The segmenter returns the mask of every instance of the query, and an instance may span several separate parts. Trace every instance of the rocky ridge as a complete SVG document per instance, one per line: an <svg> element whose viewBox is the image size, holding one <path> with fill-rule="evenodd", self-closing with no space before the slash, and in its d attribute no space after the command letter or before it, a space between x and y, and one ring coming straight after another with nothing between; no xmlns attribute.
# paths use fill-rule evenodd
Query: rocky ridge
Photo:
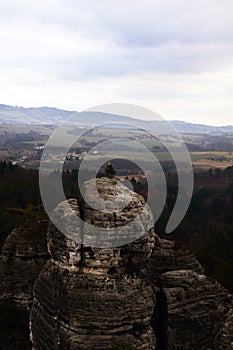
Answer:
<svg viewBox="0 0 233 350"><path fill-rule="evenodd" d="M39 244L36 235L28 245L26 235L22 241L22 229L13 231L3 246L0 273L4 274L5 284L1 286L1 295L4 300L11 298L18 305L25 304L30 309L32 287L34 284L34 297L30 317L31 341L34 350L105 350L111 348L111 344L124 342L131 344L132 348L139 350L189 350L193 349L210 350L233 350L233 329L232 296L216 281L205 275L202 267L192 254L176 242L160 239L150 227L152 212L146 207L137 224L144 234L133 242L126 245L112 248L98 248L76 242L71 234L65 236L50 222L47 233L47 244L50 258L44 266L47 252L44 238ZM91 224L114 228L129 222L142 212L145 203L141 197L133 193L131 203L120 213L104 213L74 199L68 201L73 211ZM102 198L112 201L116 195L115 188L116 180L99 178L98 182ZM65 203L60 203L53 213L61 220L65 219L71 233L73 222ZM26 267L23 275L20 260L30 263L33 274ZM6 274L6 262L12 261L14 273ZM86 185L90 190L94 184L90 181ZM21 348L30 349L29 344ZM39 255L44 262L40 264ZM26 290L24 280L28 281ZM19 279L15 278L19 270ZM33 272L36 267L37 274ZM16 343L11 338L12 344ZM16 344L13 348L19 348Z"/></svg>
<svg viewBox="0 0 233 350"><path fill-rule="evenodd" d="M115 343L123 341L132 345L134 349L166 349L170 350L187 349L227 349L220 340L224 337L230 350L231 348L231 313L232 297L218 282L204 275L203 269L193 255L175 242L160 239L151 229L132 243L117 248L94 248L76 243L71 237L64 236L51 223L48 232L48 246L51 257L36 282L34 289L34 300L31 316L31 336L34 350L58 349L103 350ZM145 204L140 196L133 194L131 203L117 216L113 213L103 213L82 202L78 203L74 200L69 201L72 208L90 224L105 227L116 227L134 219ZM114 199L116 180L100 179L97 182L104 200ZM147 208L146 213L138 223L143 231L152 217L151 211ZM65 206L62 202L55 210L61 219L65 212ZM90 189L94 183L90 181L85 185ZM70 219L65 217L66 222Z"/></svg>

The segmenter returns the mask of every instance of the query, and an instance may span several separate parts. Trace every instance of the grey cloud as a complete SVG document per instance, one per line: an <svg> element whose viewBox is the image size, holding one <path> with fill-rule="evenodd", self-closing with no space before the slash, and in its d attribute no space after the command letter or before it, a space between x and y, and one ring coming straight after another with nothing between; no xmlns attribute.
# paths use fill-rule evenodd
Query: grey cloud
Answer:
<svg viewBox="0 0 233 350"><path fill-rule="evenodd" d="M178 0L166 0L162 2L157 0L136 0L120 1L116 2L104 0L97 3L91 0L87 0L83 2L72 0L60 0L62 4L66 4L71 9L75 12L79 8L85 15L89 14L92 23L87 22L86 31L88 27L96 29L97 28L112 34L113 38L121 45L131 46L156 46L173 41L188 43L195 42L213 42L217 41L232 42L233 26L232 16L233 8L233 4L231 0L198 0L194 1ZM65 23L69 26L69 21Z"/></svg>
<svg viewBox="0 0 233 350"><path fill-rule="evenodd" d="M40 49L28 53L20 52L16 53L9 58L2 56L0 58L1 65L14 65L16 60L19 66L43 72L49 75L57 76L65 80L90 80L99 77L123 76L133 74L139 74L147 72L168 72L172 73L179 72L190 72L199 73L203 71L213 69L224 64L230 64L232 53L226 45L185 45L177 43L171 43L162 47L148 48L123 48L113 45L108 48L100 45L101 49L98 45L94 46L89 45L88 50L84 49L76 50L72 51L72 47L60 51L57 47L52 48L50 52L46 52L46 47L41 46Z"/></svg>
<svg viewBox="0 0 233 350"><path fill-rule="evenodd" d="M231 0L198 0L194 1L178 0L166 0L162 2L157 0L129 0L127 1L121 0L117 2L102 0L98 2L91 0L79 1L81 0L49 0L45 2L37 2L33 3L29 0L25 0L18 2L11 0L7 2L3 3L0 14L2 20L29 19L39 24L56 25L63 26L75 31L83 30L89 33L93 36L111 34L113 38L121 45L144 46L156 46L173 41L183 42L232 41L233 27L232 14L233 8L233 4Z"/></svg>
<svg viewBox="0 0 233 350"><path fill-rule="evenodd" d="M233 51L232 40L233 33L232 26L232 0L204 0L189 1L181 0L168 0L161 2L154 0L132 0L115 2L104 0L98 2L91 0L82 1L72 0L49 0L45 2L32 2L28 0L17 2L10 0L1 5L2 30L5 34L0 36L2 52L0 62L2 66L26 68L58 77L65 80L79 80L94 79L98 77L122 76L152 71L157 72L199 72L231 64Z"/></svg>

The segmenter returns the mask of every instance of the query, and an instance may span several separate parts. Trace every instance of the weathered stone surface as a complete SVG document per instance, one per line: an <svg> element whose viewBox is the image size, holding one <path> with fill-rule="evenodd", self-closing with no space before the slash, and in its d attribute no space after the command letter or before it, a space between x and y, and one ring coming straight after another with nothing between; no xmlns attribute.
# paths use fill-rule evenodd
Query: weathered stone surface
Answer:
<svg viewBox="0 0 233 350"><path fill-rule="evenodd" d="M191 270L177 270L164 273L160 276L160 282L161 290L164 295L167 309L166 323L167 333L167 348L172 350L185 349L201 349L205 350L209 348L213 348L214 342L214 338L219 326L219 322L223 319L225 314L228 310L231 302L231 297L223 287L215 280L206 276L195 272Z"/></svg>
<svg viewBox="0 0 233 350"><path fill-rule="evenodd" d="M145 234L150 230L153 230L153 216L148 206L144 201L143 197L131 191L117 180L106 178L96 179L85 182L84 191L88 204L85 202L81 203L81 208L82 218L88 224L83 226L83 234L85 241L94 246L104 247L109 241L111 247L116 246L121 246L127 243L133 242L138 238ZM107 204L100 204L99 199L93 194L95 190L95 185L99 193L100 197ZM99 232L96 235L97 228L109 228L108 232L104 231L103 233ZM114 204L117 208L122 206L122 210L115 211ZM117 203L115 201L117 197ZM92 208L98 208L97 210Z"/></svg>
<svg viewBox="0 0 233 350"><path fill-rule="evenodd" d="M163 273L168 271L184 269L189 269L201 274L205 272L203 268L191 252L186 249L180 244L178 242L162 239L157 239L154 249L152 253L151 257L146 266L146 273L150 279L157 283L159 276Z"/></svg>
<svg viewBox="0 0 233 350"><path fill-rule="evenodd" d="M141 197L120 187L122 198L131 196L132 200L120 213L104 213L83 202L79 203L74 200L69 200L72 209L91 225L108 228L116 228L135 219L138 213L143 213L137 224L143 235L129 244L113 248L99 248L79 243L73 239L72 232L78 232L64 202L54 210L58 220L65 220L69 225L71 234L64 236L50 223L47 237L49 250L51 257L37 279L34 289L34 299L31 315L31 337L34 350L103 350L115 342L129 342L136 349L153 350L215 350L232 349L232 308L232 297L219 283L205 275L202 267L191 253L175 242L159 239L151 228L152 214ZM102 198L109 201L113 200L116 195L116 180L100 179L96 183ZM86 229L80 228L80 236L92 234ZM92 180L85 185L90 194L93 187ZM95 206L96 197L94 195L90 199ZM128 233L122 229L123 235ZM134 233L130 229L129 234Z"/></svg>
<svg viewBox="0 0 233 350"><path fill-rule="evenodd" d="M220 327L216 336L214 350L232 350L233 348L233 308L231 308L224 318L224 319Z"/></svg>
<svg viewBox="0 0 233 350"><path fill-rule="evenodd" d="M40 272L49 256L46 241L46 227L40 227L40 224L34 223L36 224L31 224L22 226L13 230L10 235L6 239L2 248L0 262L0 278L2 282L0 285L0 300L12 300L21 302L26 304L32 300L32 290L36 279L39 273Z"/></svg>
<svg viewBox="0 0 233 350"><path fill-rule="evenodd" d="M0 325L0 349L22 349L26 350L31 348L29 337L29 313L33 298L32 292L35 281L47 260L49 256L48 254L46 240L46 228L36 223L22 226L14 229L6 239L1 251L0 266L0 312L1 316Z"/></svg>
<svg viewBox="0 0 233 350"><path fill-rule="evenodd" d="M111 278L85 273L72 269L66 269L52 261L46 265L35 286L35 298L31 316L32 324L33 345L35 349L105 349L114 342L125 341L134 344L139 349L155 349L155 337L150 322L154 306L154 302L152 289L144 284L139 278Z"/></svg>
<svg viewBox="0 0 233 350"><path fill-rule="evenodd" d="M37 280L34 290L34 301L31 316L31 332L34 349L78 349L82 350L105 349L115 342L128 342L138 349L156 349L156 338L151 323L151 318L155 305L155 300L152 287L141 280L138 274L144 263L150 258L156 237L152 229L134 242L126 246L113 248L98 248L80 244L72 240L72 235L64 236L54 226L50 224L47 238L51 259L47 264ZM106 214L92 209L83 202L79 204L73 200L69 201L74 211L89 223L106 227L117 227L134 219L145 207L143 198L132 192L130 204L125 208L122 216L111 213ZM105 179L96 181L100 186L101 196L110 200L114 198L116 194L114 190L115 180ZM71 226L71 231L75 231L68 216L65 203L61 203L56 209L55 214L61 221L63 217ZM152 214L146 206L146 212L139 221L141 233L145 233L145 229L152 221ZM94 182L90 181L85 185L92 188ZM126 196L130 195L127 191Z"/></svg>

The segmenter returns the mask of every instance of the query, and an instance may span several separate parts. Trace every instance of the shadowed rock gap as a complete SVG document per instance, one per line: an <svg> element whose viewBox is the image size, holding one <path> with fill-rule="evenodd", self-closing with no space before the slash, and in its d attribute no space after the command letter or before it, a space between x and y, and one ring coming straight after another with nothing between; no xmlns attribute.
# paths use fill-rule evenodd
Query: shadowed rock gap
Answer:
<svg viewBox="0 0 233 350"><path fill-rule="evenodd" d="M156 297L156 306L155 306L152 318L152 326L154 330L156 336L157 342L157 350L168 350L167 339L167 303L166 296L163 290L161 288L160 291L155 293Z"/></svg>
<svg viewBox="0 0 233 350"><path fill-rule="evenodd" d="M84 224L83 221L84 221L83 204L83 199L80 203L79 209L81 222L80 233L81 240L80 255L80 260L79 265L78 265L81 270L84 267L85 263L85 254L83 241L84 237L83 236L84 232L83 228Z"/></svg>

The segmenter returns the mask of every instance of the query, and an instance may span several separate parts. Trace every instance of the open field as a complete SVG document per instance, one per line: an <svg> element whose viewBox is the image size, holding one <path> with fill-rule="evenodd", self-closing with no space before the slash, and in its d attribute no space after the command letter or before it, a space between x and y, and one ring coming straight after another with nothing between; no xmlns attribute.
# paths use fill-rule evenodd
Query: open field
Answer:
<svg viewBox="0 0 233 350"><path fill-rule="evenodd" d="M5 150L0 150L0 157L5 157L9 156L9 152Z"/></svg>
<svg viewBox="0 0 233 350"><path fill-rule="evenodd" d="M218 159L216 158L224 157L228 159L233 159L233 153L229 152L222 152L216 151L212 151L210 152L191 152L192 158L192 159L196 159L194 158L198 159L196 160L204 158L206 159L209 158L213 158Z"/></svg>
<svg viewBox="0 0 233 350"><path fill-rule="evenodd" d="M162 135L162 142L142 129L131 129L94 127L89 130L76 126L68 125L56 131L56 139L50 140L50 145L58 148L58 157L64 147L70 143L70 141L78 138L71 147L71 151L76 153L81 157L92 161L109 157L110 159L117 158L130 158L134 163L138 160L149 162L155 161L149 152L144 152L142 147L137 147L138 142L144 146L146 151L151 151L156 159L161 162L173 160L171 156L164 146L163 141L166 145L170 145L175 151L180 152L180 143L171 135ZM1 147L0 154L0 159L11 159L15 160L29 158L30 161L35 160L35 155L39 159L34 148L37 144L45 144L54 127L50 126L36 125L14 125L0 124L0 143ZM217 136L198 134L184 134L183 138L190 152L191 160L194 166L206 168L211 167L225 168L233 165L233 137L227 135L221 136ZM101 147L101 143L106 140L110 140L107 147ZM122 139L116 143L109 139ZM179 158L182 159L182 154L179 152ZM220 151L225 149L225 152Z"/></svg>
<svg viewBox="0 0 233 350"><path fill-rule="evenodd" d="M198 168L219 168L224 169L230 166L233 166L233 161L225 161L221 162L217 161L207 160L201 159L203 160L200 160L193 162L193 165Z"/></svg>
<svg viewBox="0 0 233 350"><path fill-rule="evenodd" d="M23 134L28 133L33 130L35 132L48 135L51 133L51 128L47 126L38 125L28 125L8 124L0 123L0 134L4 133L5 132L11 133L12 132L16 134Z"/></svg>
<svg viewBox="0 0 233 350"><path fill-rule="evenodd" d="M198 168L221 168L223 169L233 165L233 154L229 152L192 152L191 155L192 161L194 166Z"/></svg>
<svg viewBox="0 0 233 350"><path fill-rule="evenodd" d="M197 169L204 169L215 168L224 169L228 167L233 166L233 155L226 152L194 152L190 154L193 166ZM118 154L107 154L89 155L85 155L85 159L88 160L93 161L97 158L101 158L103 159L108 157L111 158L124 158L123 151ZM147 158L146 153L130 152L132 162L137 162L137 160L143 161L154 162L151 158ZM171 155L167 152L155 152L153 153L157 160L163 162L172 160Z"/></svg>

